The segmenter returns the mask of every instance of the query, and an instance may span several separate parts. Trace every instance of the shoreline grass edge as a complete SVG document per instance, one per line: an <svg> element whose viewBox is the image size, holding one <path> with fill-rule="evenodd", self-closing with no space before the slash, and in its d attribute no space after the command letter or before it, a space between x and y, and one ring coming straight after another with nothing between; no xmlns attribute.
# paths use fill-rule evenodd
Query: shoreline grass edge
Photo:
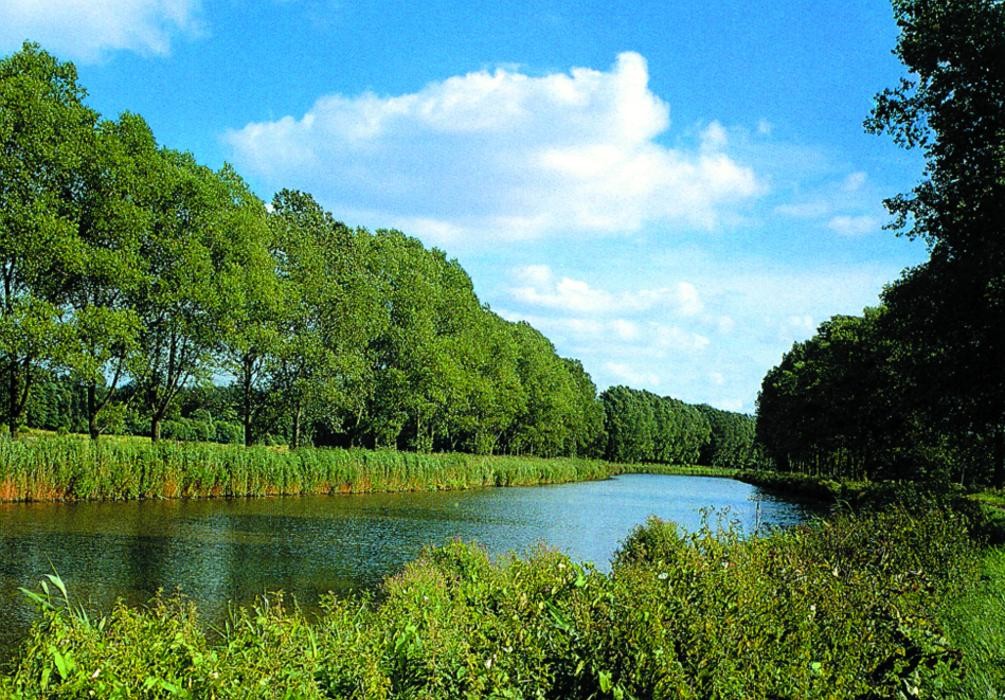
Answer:
<svg viewBox="0 0 1005 700"><path fill-rule="evenodd" d="M501 486L525 486L596 480L629 473L648 473L732 477L739 471L712 467L651 464L625 465L587 458L480 455L461 453L418 453L405 451L329 448L303 448L292 451L263 446L247 447L209 443L149 442L138 440L107 440L94 443L70 435L0 442L0 502L56 502L182 498L245 497L451 490Z"/></svg>

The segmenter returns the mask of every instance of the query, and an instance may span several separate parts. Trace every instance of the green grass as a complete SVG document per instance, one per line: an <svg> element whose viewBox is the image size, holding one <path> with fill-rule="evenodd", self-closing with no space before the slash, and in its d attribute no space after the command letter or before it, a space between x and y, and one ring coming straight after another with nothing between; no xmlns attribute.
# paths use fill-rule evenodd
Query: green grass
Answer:
<svg viewBox="0 0 1005 700"><path fill-rule="evenodd" d="M623 473L658 473L732 477L735 471L708 467L655 465L617 465L597 460L577 458L538 458L522 456L486 456L457 453L429 454L389 450L304 448L292 451L273 447L163 441L155 445L145 438L123 437L92 442L77 435L59 436L32 433L18 440L0 440L0 501L125 500L147 498L192 498L412 491L545 484L600 479Z"/></svg>
<svg viewBox="0 0 1005 700"><path fill-rule="evenodd" d="M973 494L972 498L987 505L1001 510L1005 510L1005 491L995 490L988 490Z"/></svg>
<svg viewBox="0 0 1005 700"><path fill-rule="evenodd" d="M697 476L727 478L733 478L742 473L742 470L728 468L698 465L675 465L651 463L643 464L614 465L613 469L620 474L631 474L636 473L670 475Z"/></svg>
<svg viewBox="0 0 1005 700"><path fill-rule="evenodd" d="M863 495L873 490L875 485L870 482L832 479L794 472L779 472L767 470L747 470L737 473L736 479L776 492L795 497L813 499L829 503L842 502L854 503L861 499Z"/></svg>
<svg viewBox="0 0 1005 700"><path fill-rule="evenodd" d="M293 451L203 443L189 443L122 440L92 442L69 436L0 442L0 501L29 501L250 496L411 491L554 483L605 478L618 470L599 460L567 458L543 459L528 457L484 456L455 453L435 454L355 449L301 449Z"/></svg>
<svg viewBox="0 0 1005 700"><path fill-rule="evenodd" d="M947 638L962 652L963 681L949 690L957 698L1005 698L1005 546L984 550L981 582L971 591L956 602L945 616Z"/></svg>

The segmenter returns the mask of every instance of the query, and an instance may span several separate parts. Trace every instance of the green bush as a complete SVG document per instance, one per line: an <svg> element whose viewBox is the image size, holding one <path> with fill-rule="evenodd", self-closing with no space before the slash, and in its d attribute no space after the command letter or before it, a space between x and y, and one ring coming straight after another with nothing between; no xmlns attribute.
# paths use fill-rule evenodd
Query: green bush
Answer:
<svg viewBox="0 0 1005 700"><path fill-rule="evenodd" d="M654 519L631 534L617 555L610 575L577 564L557 552L541 548L525 559L506 556L494 562L482 548L458 542L430 549L385 582L379 594L327 599L316 619L284 606L280 595L262 600L255 608L236 610L211 642L201 628L191 605L177 598L157 598L143 610L121 606L97 623L63 606L46 604L0 688L17 697L77 697L98 696L438 698L492 697L591 698L788 698L929 697L960 682L959 654L944 638L938 621L960 595L973 588L979 565L966 517L942 510L911 511L896 507L745 539L723 522L689 533Z"/></svg>
<svg viewBox="0 0 1005 700"><path fill-rule="evenodd" d="M215 421L215 433L212 439L216 442L224 444L234 444L239 445L244 443L244 429L242 425L238 423L223 421Z"/></svg>

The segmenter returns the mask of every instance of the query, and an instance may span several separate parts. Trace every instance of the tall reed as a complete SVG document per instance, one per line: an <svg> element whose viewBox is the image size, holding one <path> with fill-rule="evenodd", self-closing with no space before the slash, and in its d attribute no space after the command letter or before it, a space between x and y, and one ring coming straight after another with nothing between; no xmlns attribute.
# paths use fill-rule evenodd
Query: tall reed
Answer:
<svg viewBox="0 0 1005 700"><path fill-rule="evenodd" d="M69 436L0 441L0 501L109 500L152 498L254 496L439 490L568 482L606 478L620 469L598 460L474 455L458 453L428 454L383 450L312 448L284 451L268 447L249 447L208 443L150 442L140 439L103 440L96 443Z"/></svg>

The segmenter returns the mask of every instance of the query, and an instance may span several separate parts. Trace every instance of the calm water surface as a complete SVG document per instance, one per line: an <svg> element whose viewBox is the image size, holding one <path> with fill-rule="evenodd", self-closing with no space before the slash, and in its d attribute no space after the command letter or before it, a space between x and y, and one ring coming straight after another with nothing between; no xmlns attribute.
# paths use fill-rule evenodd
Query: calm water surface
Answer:
<svg viewBox="0 0 1005 700"><path fill-rule="evenodd" d="M197 601L207 619L220 619L229 601L248 602L265 590L286 590L308 608L327 590L342 592L373 587L419 554L422 547L458 538L482 542L492 553L524 552L542 542L607 571L612 553L631 530L652 514L692 529L700 525L703 508L724 509L749 532L756 522L783 525L799 522L809 515L803 506L774 498L747 484L729 479L680 476L627 475L608 480L552 486L486 489L450 492L190 501L179 500L108 503L0 505L0 660L9 654L10 645L24 633L33 614L17 591L19 586L34 588L42 575L56 569L68 585L72 598L106 610L117 597L135 603L146 601L157 589L180 590Z"/></svg>

